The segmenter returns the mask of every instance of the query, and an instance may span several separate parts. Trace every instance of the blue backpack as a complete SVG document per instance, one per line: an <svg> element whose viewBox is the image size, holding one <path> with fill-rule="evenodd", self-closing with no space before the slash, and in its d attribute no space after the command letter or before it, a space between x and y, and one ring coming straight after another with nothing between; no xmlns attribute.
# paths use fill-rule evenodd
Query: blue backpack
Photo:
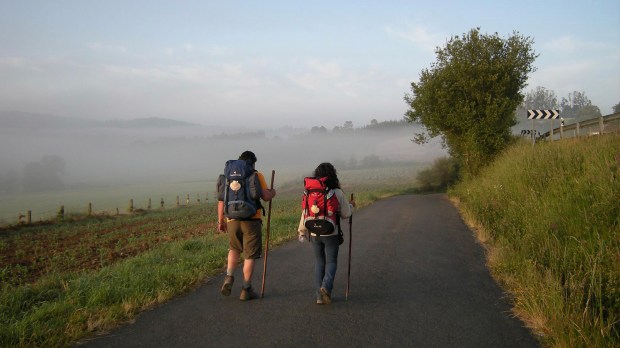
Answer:
<svg viewBox="0 0 620 348"><path fill-rule="evenodd" d="M260 201L262 190L258 176L253 167L244 160L230 160L225 163L224 174L219 176L217 183L218 200L224 201L224 215L228 218L242 220L252 218L262 206Z"/></svg>

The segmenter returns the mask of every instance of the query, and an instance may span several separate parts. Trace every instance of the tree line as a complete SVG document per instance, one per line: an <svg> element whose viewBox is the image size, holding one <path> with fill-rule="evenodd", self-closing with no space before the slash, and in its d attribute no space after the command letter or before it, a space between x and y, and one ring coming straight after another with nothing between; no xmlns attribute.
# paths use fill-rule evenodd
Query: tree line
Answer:
<svg viewBox="0 0 620 348"><path fill-rule="evenodd" d="M65 187L62 178L65 173L65 169L66 165L64 160L60 157L55 155L47 155L37 162L29 162L23 168L21 175L15 170L9 170L5 173L0 172L0 194L9 194L23 192L37 192L61 189Z"/></svg>
<svg viewBox="0 0 620 348"><path fill-rule="evenodd" d="M395 120L379 121L376 119L372 119L369 124L363 126L356 129L352 121L345 121L342 126L336 126L330 131L324 125L318 126L313 126L310 131L311 134L326 134L331 133L335 134L350 133L356 131L378 131L399 129L410 124L408 120L403 117L403 118L399 120Z"/></svg>

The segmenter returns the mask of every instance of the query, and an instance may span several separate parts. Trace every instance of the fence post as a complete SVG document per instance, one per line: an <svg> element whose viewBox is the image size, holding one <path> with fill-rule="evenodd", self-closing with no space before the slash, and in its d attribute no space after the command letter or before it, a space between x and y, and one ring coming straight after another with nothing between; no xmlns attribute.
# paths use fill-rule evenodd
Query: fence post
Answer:
<svg viewBox="0 0 620 348"><path fill-rule="evenodd" d="M187 205L191 204L190 203L190 196L191 195L187 194L186 201Z"/></svg>
<svg viewBox="0 0 620 348"><path fill-rule="evenodd" d="M148 210L151 210L151 198L148 198Z"/></svg>
<svg viewBox="0 0 620 348"><path fill-rule="evenodd" d="M554 138L553 140L554 134L554 128L553 130L554 121L552 118L550 121L550 134L549 141L553 142Z"/></svg>
<svg viewBox="0 0 620 348"><path fill-rule="evenodd" d="M179 207L180 205L180 199L178 195L176 197L176 206Z"/></svg>
<svg viewBox="0 0 620 348"><path fill-rule="evenodd" d="M88 204L88 208L87 212L88 216L91 216L92 214L92 204L90 201Z"/></svg>
<svg viewBox="0 0 620 348"><path fill-rule="evenodd" d="M201 202L200 195L201 194L197 193L197 203L200 204Z"/></svg>
<svg viewBox="0 0 620 348"><path fill-rule="evenodd" d="M57 218L60 220L64 220L65 214L65 210L64 205L61 205L57 215Z"/></svg>
<svg viewBox="0 0 620 348"><path fill-rule="evenodd" d="M32 221L32 211L30 210L28 210L27 215L27 224L30 225Z"/></svg>
<svg viewBox="0 0 620 348"><path fill-rule="evenodd" d="M162 197L160 202L161 208L162 209L164 209L164 198Z"/></svg>
<svg viewBox="0 0 620 348"><path fill-rule="evenodd" d="M129 212L133 212L134 208L133 199L130 199L129 204Z"/></svg>

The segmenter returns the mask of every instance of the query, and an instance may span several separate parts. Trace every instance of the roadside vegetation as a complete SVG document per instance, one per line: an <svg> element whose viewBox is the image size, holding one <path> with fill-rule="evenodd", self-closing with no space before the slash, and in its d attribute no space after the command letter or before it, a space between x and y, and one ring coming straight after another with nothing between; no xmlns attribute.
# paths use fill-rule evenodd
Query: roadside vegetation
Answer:
<svg viewBox="0 0 620 348"><path fill-rule="evenodd" d="M477 176L469 178L449 190L449 194L457 201L463 217L477 233L478 237L487 249L488 264L494 276L513 296L514 310L541 339L544 345L555 347L620 347L620 136L612 134L608 136L539 143L533 146L528 142L521 142L509 148Z"/></svg>
<svg viewBox="0 0 620 348"><path fill-rule="evenodd" d="M418 144L439 136L454 160L454 165L447 159L438 160L433 167L419 174L420 187L426 190L443 190L456 176L461 180L447 191L460 207L462 215L488 249L488 262L494 276L514 297L515 312L537 333L545 345L556 347L619 347L620 341L620 138L617 134L585 139L570 139L557 142L542 142L533 146L528 142L514 142L511 129L528 109L561 109L561 115L578 120L601 116L600 110L585 97L585 93L573 93L559 104L554 93L540 86L525 97L522 92L527 85L528 75L536 69L533 63L538 56L533 50L533 39L516 33L506 38L485 34L477 27L460 36L452 36L442 48L435 49L437 60L427 69L421 71L419 81L411 83L411 93L404 96L409 108L405 117L410 121L418 122L426 129L414 139ZM457 175L450 174L453 169L458 171Z"/></svg>
<svg viewBox="0 0 620 348"><path fill-rule="evenodd" d="M74 216L62 222L23 227L0 229L0 347L35 347L68 346L78 341L108 330L135 317L139 312L165 302L173 297L193 289L223 271L226 263L228 241L226 235L216 233L216 207L213 203L187 206L174 209L142 211L132 215L110 216ZM346 193L355 193L358 209L378 199L412 190L419 167L413 166L339 171ZM277 180L278 195L273 202L270 235L270 249L297 237L296 229L299 219L301 196L301 183L292 182L279 185Z"/></svg>

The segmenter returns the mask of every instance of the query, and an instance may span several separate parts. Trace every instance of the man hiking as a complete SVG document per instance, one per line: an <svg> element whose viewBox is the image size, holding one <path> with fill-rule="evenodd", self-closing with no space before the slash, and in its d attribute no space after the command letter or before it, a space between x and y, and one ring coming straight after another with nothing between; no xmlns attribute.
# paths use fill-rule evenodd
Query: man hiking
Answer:
<svg viewBox="0 0 620 348"><path fill-rule="evenodd" d="M232 180L228 174L235 175L239 171L229 169L229 162L239 166L239 161L229 160L225 169L226 179L218 178L218 231L227 232L229 239L229 250L227 262L227 272L221 290L222 295L230 296L234 281L234 274L241 253L244 257L243 268L243 280L240 300L244 301L258 298L252 287L252 277L256 259L261 258L262 248L262 223L260 198L264 201L270 201L276 194L276 189L269 189L263 174L255 170L256 156L252 151L245 151L239 156L239 160L246 162L249 168L251 178ZM250 187L256 191L254 202L245 202L231 198L239 192L250 192ZM257 211L249 217L241 217L242 213L236 214L233 210L241 206L252 206ZM247 190L242 186L249 185Z"/></svg>

